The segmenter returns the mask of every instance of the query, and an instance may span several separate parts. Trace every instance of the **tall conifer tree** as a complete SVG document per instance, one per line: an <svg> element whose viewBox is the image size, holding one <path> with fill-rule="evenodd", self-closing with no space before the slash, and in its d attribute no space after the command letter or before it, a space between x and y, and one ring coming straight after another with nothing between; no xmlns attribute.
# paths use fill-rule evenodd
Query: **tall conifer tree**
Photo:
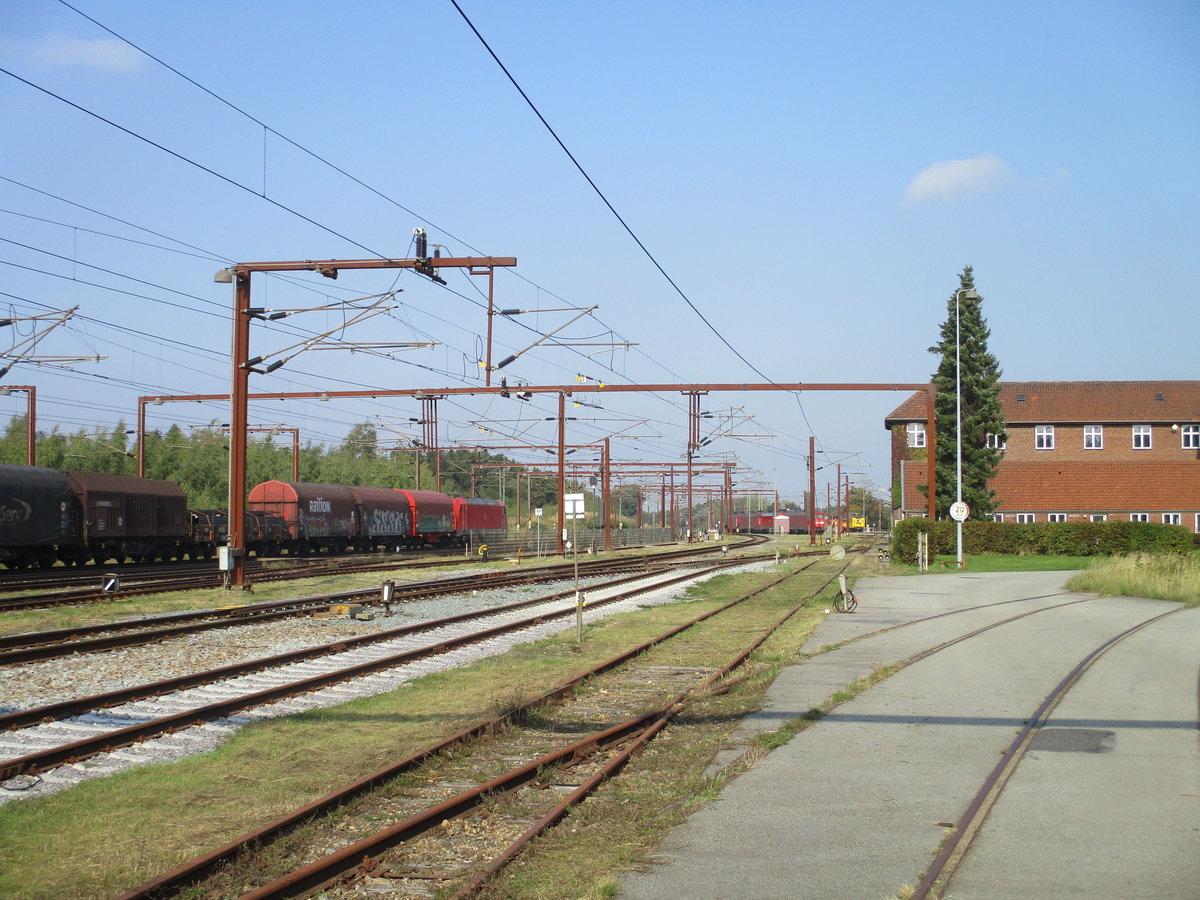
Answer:
<svg viewBox="0 0 1200 900"><path fill-rule="evenodd" d="M995 444L1004 444L1006 427L999 399L1001 371L997 359L988 349L989 329L982 312L982 296L969 300L966 291L975 289L972 266L965 266L960 276L960 289L951 294L947 305L948 315L940 330L940 341L928 350L938 357L938 367L932 378L935 386L937 516L945 517L956 496L956 299L958 312L958 345L961 364L962 460L963 500L970 506L972 519L988 519L997 509L994 492L988 488L988 482L995 474L1002 454Z"/></svg>

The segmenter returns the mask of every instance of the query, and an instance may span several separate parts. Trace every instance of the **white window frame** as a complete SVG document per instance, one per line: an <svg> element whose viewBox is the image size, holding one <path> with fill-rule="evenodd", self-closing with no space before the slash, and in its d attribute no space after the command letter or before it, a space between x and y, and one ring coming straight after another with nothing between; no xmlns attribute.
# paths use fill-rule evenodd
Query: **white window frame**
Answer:
<svg viewBox="0 0 1200 900"><path fill-rule="evenodd" d="M1188 424L1181 427L1181 449L1186 450L1200 450L1200 425L1194 424Z"/></svg>
<svg viewBox="0 0 1200 900"><path fill-rule="evenodd" d="M985 446L989 449L993 449L1001 451L1006 450L1006 440L1001 439L1000 435L988 433L985 440Z"/></svg>
<svg viewBox="0 0 1200 900"><path fill-rule="evenodd" d="M1181 525L1181 514L1173 512L1171 513L1162 513L1162 523L1172 525Z"/></svg>
<svg viewBox="0 0 1200 900"><path fill-rule="evenodd" d="M918 449L927 447L927 437L925 424L921 423L909 423L906 428L907 440L907 447Z"/></svg>
<svg viewBox="0 0 1200 900"><path fill-rule="evenodd" d="M1054 450L1054 425L1037 425L1035 428L1035 450Z"/></svg>
<svg viewBox="0 0 1200 900"><path fill-rule="evenodd" d="M1103 522L1107 521L1107 514L1090 514L1089 521L1094 522Z"/></svg>
<svg viewBox="0 0 1200 900"><path fill-rule="evenodd" d="M992 515L992 519L994 522L1001 523L1004 521L1004 514L1000 513L996 513ZM1198 515L1198 522L1200 522L1200 515Z"/></svg>
<svg viewBox="0 0 1200 900"><path fill-rule="evenodd" d="M1085 425L1083 435L1083 449L1088 450L1103 450L1103 425Z"/></svg>
<svg viewBox="0 0 1200 900"><path fill-rule="evenodd" d="M1067 514L1063 513L1048 513L1048 522L1055 523L1063 523L1067 522Z"/></svg>
<svg viewBox="0 0 1200 900"><path fill-rule="evenodd" d="M1036 515L1032 513L1016 513L1016 522L1019 524L1031 524L1036 522Z"/></svg>
<svg viewBox="0 0 1200 900"><path fill-rule="evenodd" d="M1134 522L1149 523L1150 517L1148 513L1130 513L1129 521Z"/></svg>
<svg viewBox="0 0 1200 900"><path fill-rule="evenodd" d="M1131 430L1132 432L1132 448L1136 450L1148 450L1152 449L1152 433L1151 426L1147 425L1134 425Z"/></svg>
<svg viewBox="0 0 1200 900"><path fill-rule="evenodd" d="M1200 533L1200 513L1195 514L1195 526L1194 533Z"/></svg>

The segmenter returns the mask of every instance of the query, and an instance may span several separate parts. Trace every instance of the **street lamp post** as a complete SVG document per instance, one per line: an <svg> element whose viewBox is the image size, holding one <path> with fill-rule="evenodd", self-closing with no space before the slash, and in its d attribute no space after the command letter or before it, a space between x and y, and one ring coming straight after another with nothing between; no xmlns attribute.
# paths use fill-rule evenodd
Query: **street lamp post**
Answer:
<svg viewBox="0 0 1200 900"><path fill-rule="evenodd" d="M956 411L956 513L953 517L956 521L956 564L958 569L963 569L963 520L966 516L961 513L963 507L962 490L962 433L961 410L961 363L960 302L962 298L978 300L979 296L974 289L966 288L955 292L955 313Z"/></svg>

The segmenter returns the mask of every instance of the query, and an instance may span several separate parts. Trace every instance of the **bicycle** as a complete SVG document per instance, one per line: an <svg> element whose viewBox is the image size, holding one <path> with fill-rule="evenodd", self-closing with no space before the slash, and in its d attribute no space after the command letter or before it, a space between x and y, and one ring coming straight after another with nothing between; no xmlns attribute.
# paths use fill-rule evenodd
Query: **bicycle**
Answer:
<svg viewBox="0 0 1200 900"><path fill-rule="evenodd" d="M833 607L836 613L852 613L857 607L858 603L853 591L847 586L845 575L838 575L839 591L833 601Z"/></svg>

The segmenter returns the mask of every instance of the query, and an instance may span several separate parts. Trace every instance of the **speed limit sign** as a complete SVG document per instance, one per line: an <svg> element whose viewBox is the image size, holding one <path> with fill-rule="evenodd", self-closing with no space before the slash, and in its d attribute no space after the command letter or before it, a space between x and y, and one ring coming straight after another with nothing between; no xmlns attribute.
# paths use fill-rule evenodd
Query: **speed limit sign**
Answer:
<svg viewBox="0 0 1200 900"><path fill-rule="evenodd" d="M970 510L968 505L964 502L958 501L949 506L949 514L952 519L957 522L963 522L968 518Z"/></svg>

